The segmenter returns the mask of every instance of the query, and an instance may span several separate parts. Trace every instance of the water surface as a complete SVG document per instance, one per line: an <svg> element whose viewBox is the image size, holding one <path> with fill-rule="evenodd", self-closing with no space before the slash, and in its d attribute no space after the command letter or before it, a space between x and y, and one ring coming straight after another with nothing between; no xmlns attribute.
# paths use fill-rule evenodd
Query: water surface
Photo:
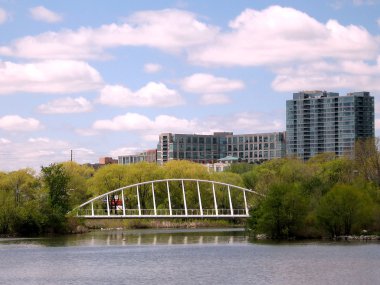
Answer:
<svg viewBox="0 0 380 285"><path fill-rule="evenodd" d="M27 239L0 239L0 284L249 284L380 284L380 243L349 242L303 242L281 243L253 243L240 229L208 229L206 230L155 230L97 231L86 234L51 238Z"/></svg>

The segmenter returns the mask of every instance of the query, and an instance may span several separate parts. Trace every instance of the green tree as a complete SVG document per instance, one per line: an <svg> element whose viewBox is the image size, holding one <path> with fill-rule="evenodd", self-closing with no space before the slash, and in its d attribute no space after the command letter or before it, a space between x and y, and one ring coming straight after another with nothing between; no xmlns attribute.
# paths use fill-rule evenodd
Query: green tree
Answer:
<svg viewBox="0 0 380 285"><path fill-rule="evenodd" d="M35 176L33 171L29 169L20 169L22 170L13 171L9 173L0 173L0 233L5 234L9 234L34 235L40 233L43 229L44 223L44 217L39 213L42 213L42 200L43 194L41 190L39 181Z"/></svg>
<svg viewBox="0 0 380 285"><path fill-rule="evenodd" d="M331 237L342 235L349 235L354 232L358 233L360 230L367 229L371 222L373 215L373 204L367 192L355 186L342 184L334 186L334 188L321 198L320 203L317 209L317 219L323 230L330 234Z"/></svg>
<svg viewBox="0 0 380 285"><path fill-rule="evenodd" d="M230 172L238 174L242 174L250 171L256 166L255 164L251 164L243 162L239 163L232 163L228 169L227 168L226 172Z"/></svg>
<svg viewBox="0 0 380 285"><path fill-rule="evenodd" d="M51 164L47 167L42 167L41 171L43 176L43 179L48 189L49 197L49 202L52 208L56 209L63 214L66 214L69 210L69 202L68 189L69 177L65 171L62 164Z"/></svg>
<svg viewBox="0 0 380 285"><path fill-rule="evenodd" d="M376 183L377 186L380 186L380 151L379 153L380 142L379 138L367 138L365 139L360 139L356 141L355 148L355 152L356 170L362 177L368 181Z"/></svg>
<svg viewBox="0 0 380 285"><path fill-rule="evenodd" d="M48 190L48 202L46 206L46 210L49 214L48 224L52 231L56 232L60 232L65 231L66 225L66 219L65 217L69 210L69 201L68 188L69 178L67 174L64 169L62 164L51 164L47 167L42 167L41 170L42 175L45 185Z"/></svg>
<svg viewBox="0 0 380 285"><path fill-rule="evenodd" d="M251 215L249 221L249 225L254 232L255 233L263 233L275 239L290 238L297 237L303 228L305 217L307 213L307 200L298 187L292 184L279 184L271 186L267 195L261 202L259 206L251 210Z"/></svg>
<svg viewBox="0 0 380 285"><path fill-rule="evenodd" d="M165 178L184 178L201 179L208 180L210 176L207 170L203 165L183 160L177 161L172 160L164 164L162 168L163 174ZM182 184L180 180L175 182L169 182L170 188L171 201L173 209L184 209L184 204L182 190ZM199 208L199 204L196 186L194 183L188 183L184 182L186 191L186 199L187 207L195 209ZM207 185L201 184L201 193L203 201L213 201L210 199L206 198L211 192L210 188L206 189ZM205 208L210 206L206 204L201 206Z"/></svg>
<svg viewBox="0 0 380 285"><path fill-rule="evenodd" d="M85 165L80 165L74 162L66 162L62 163L64 170L67 175L69 179L67 189L68 187L69 203L71 209L83 203L89 199L92 195L89 190L88 183L89 179L94 175L95 171L93 168Z"/></svg>

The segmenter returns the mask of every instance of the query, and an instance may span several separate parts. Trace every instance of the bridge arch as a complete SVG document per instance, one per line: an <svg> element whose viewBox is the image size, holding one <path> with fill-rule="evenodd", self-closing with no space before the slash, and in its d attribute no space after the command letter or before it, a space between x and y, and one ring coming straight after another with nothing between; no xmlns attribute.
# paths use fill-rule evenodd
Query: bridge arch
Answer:
<svg viewBox="0 0 380 285"><path fill-rule="evenodd" d="M82 204L73 210L78 217L89 218L228 218L249 217L249 198L253 195L261 196L263 195L253 190L222 182L198 179L180 178L171 178L142 182L122 187L97 196ZM175 191L176 195L172 196ZM142 199L148 199L148 201Z"/></svg>

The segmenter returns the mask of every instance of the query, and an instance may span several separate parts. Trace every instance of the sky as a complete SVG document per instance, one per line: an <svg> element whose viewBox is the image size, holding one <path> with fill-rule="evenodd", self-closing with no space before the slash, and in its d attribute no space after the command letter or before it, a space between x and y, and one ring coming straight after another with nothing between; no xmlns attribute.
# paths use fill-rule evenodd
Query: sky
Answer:
<svg viewBox="0 0 380 285"><path fill-rule="evenodd" d="M156 147L161 132L210 134L216 131L227 131L239 134L286 131L286 100L292 99L292 93L304 90L322 90L338 92L342 95L356 91L369 91L375 97L376 119L376 135L380 130L380 109L376 104L380 95L380 0L274 1L212 0L98 1L89 0L67 1L0 0L0 171L11 171L29 167L37 170L54 162L69 161L72 149L74 162L83 163L96 163L100 157L125 155Z"/></svg>

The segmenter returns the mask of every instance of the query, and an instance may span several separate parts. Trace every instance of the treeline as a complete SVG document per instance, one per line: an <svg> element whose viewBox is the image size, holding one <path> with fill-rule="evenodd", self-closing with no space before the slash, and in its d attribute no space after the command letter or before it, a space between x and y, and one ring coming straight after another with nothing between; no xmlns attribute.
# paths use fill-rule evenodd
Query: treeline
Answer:
<svg viewBox="0 0 380 285"><path fill-rule="evenodd" d="M128 185L152 180L170 178L193 178L219 181L252 189L264 195L249 198L251 216L246 225L253 234L265 234L272 238L284 239L293 238L316 238L326 236L336 237L340 235L380 233L380 155L375 141L359 141L356 147L356 159L338 158L331 154L318 155L306 162L291 158L273 160L257 165L242 163L233 164L228 171L221 173L209 173L204 166L186 161L171 161L162 166L150 163L143 163L128 165L106 165L98 170L71 162L50 165L42 168L39 174L29 169L25 169L6 173L0 173L0 235L33 235L52 232L56 233L67 232L72 220L66 216L67 212L94 196ZM140 203L143 208L148 209L153 207L150 186L140 188ZM183 205L181 185L171 185L171 199L174 206L180 209ZM198 199L195 188L186 187L188 208L198 208ZM216 188L218 207L229 209L229 198L226 191ZM167 195L157 187L157 208L167 208ZM244 200L241 194L233 194L232 201L235 208L244 208ZM204 192L204 207L213 208L212 190ZM136 195L131 193L126 208L137 208Z"/></svg>
<svg viewBox="0 0 380 285"><path fill-rule="evenodd" d="M272 160L260 165L242 171L243 165L232 166L232 171L241 173L246 187L255 189L265 195L251 210L251 216L247 225L254 234L264 234L275 239L333 237L344 235L380 234L380 158L377 141L369 140L358 142L355 149L356 159L338 158L331 154L324 154L316 156L306 162L293 159Z"/></svg>
<svg viewBox="0 0 380 285"><path fill-rule="evenodd" d="M0 173L0 235L36 235L44 233L63 233L68 231L72 221L66 214L77 206L93 197L127 185L158 179L173 178L189 178L208 179L225 182L244 187L242 176L233 172L217 173L209 173L205 167L199 164L186 161L171 161L162 166L150 163L141 163L129 165L119 165L115 164L107 165L97 170L85 165L80 165L74 162L66 162L43 167L38 175L32 169L24 169L7 173ZM153 208L150 186L140 188L140 203L143 208ZM182 191L179 185L171 185L172 207L183 207ZM216 188L216 194L220 207L227 207L228 199L227 192ZM167 208L167 202L163 198L160 204L160 190L156 189L157 208ZM191 195L191 188L187 198L188 207L192 207L198 200L197 195ZM126 207L137 207L136 195L129 195ZM243 198L238 195L232 198L235 204L243 204ZM213 198L205 199L204 207L213 207Z"/></svg>

